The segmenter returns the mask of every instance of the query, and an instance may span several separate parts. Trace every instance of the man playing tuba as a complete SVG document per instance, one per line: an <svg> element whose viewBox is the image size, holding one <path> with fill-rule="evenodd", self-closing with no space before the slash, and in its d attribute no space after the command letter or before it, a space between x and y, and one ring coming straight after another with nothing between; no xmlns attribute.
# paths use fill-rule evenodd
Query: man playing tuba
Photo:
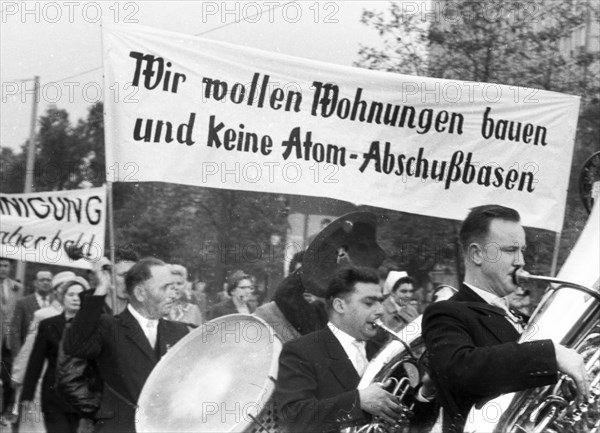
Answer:
<svg viewBox="0 0 600 433"><path fill-rule="evenodd" d="M425 311L423 319L423 333L429 356L429 364L444 414L443 432L463 432L467 414L472 407L500 394L557 383L559 371L569 376L575 381L579 394L588 397L589 390L583 358L575 351L547 340L516 343L523 329L522 318L509 308L505 297L517 289L512 273L525 265L523 255L526 247L525 234L517 211L498 205L488 205L473 208L461 227L460 238L464 254L465 278L459 292L449 300L431 304Z"/></svg>

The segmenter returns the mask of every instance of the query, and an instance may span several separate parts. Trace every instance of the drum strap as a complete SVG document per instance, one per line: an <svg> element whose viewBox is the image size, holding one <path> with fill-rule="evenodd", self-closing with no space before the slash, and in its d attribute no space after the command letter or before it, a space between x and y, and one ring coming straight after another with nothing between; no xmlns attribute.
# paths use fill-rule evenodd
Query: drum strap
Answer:
<svg viewBox="0 0 600 433"><path fill-rule="evenodd" d="M104 384L105 388L118 398L120 400L128 406L136 411L139 407L124 396L109 385L108 383L104 382Z"/></svg>

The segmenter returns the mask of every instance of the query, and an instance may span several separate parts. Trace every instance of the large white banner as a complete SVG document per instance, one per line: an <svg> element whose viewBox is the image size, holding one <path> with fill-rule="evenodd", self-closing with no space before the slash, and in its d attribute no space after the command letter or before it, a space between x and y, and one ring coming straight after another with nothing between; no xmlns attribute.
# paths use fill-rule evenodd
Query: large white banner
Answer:
<svg viewBox="0 0 600 433"><path fill-rule="evenodd" d="M470 207L494 202L519 209L525 225L559 231L562 226L579 104L579 97L544 91L485 83L454 81L402 75L340 66L251 49L151 28L103 23L107 176L109 181L161 181L200 186L327 197L413 213L463 220Z"/></svg>
<svg viewBox="0 0 600 433"><path fill-rule="evenodd" d="M88 189L20 194L0 194L0 256L16 260L87 269L91 268L91 261L96 260L103 255L106 217L106 187ZM77 253L83 258L72 260L66 252Z"/></svg>

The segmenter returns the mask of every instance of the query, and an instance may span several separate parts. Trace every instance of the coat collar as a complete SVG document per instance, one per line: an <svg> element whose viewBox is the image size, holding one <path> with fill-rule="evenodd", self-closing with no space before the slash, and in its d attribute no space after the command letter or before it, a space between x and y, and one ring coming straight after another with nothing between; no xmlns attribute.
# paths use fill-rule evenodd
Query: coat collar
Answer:
<svg viewBox="0 0 600 433"><path fill-rule="evenodd" d="M501 308L489 304L466 285L461 284L460 291L449 300L464 303L469 309L477 313L477 318L481 324L493 335L498 339L499 343L503 343L507 341L507 336L511 337L513 341L518 340L519 334L511 323L505 317L506 313Z"/></svg>
<svg viewBox="0 0 600 433"><path fill-rule="evenodd" d="M152 362L156 363L158 360L155 351L154 351L135 317L126 308L123 312L116 316L119 320L121 324L125 329L125 336L133 342L138 349L148 357ZM159 340L157 336L157 345ZM159 329L160 327L160 320L159 322ZM160 335L160 328L159 333Z"/></svg>

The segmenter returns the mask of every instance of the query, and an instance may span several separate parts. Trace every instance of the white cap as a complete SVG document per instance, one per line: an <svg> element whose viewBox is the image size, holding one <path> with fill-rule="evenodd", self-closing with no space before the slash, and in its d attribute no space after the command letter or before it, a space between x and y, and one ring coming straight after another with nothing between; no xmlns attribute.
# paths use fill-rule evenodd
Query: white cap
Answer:
<svg viewBox="0 0 600 433"><path fill-rule="evenodd" d="M403 271L390 271L385 281L383 289L383 295L387 295L391 293L392 289L398 280L402 278L408 277L408 276L407 272Z"/></svg>
<svg viewBox="0 0 600 433"><path fill-rule="evenodd" d="M74 272L70 271L64 271L56 274L52 279L52 280L51 284L53 289L55 289L61 284L68 280L72 279L76 276Z"/></svg>

